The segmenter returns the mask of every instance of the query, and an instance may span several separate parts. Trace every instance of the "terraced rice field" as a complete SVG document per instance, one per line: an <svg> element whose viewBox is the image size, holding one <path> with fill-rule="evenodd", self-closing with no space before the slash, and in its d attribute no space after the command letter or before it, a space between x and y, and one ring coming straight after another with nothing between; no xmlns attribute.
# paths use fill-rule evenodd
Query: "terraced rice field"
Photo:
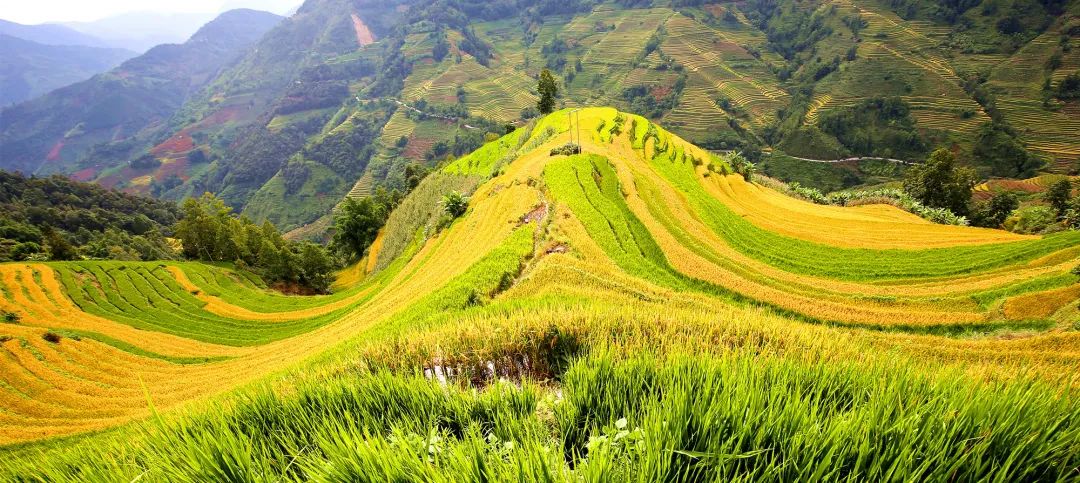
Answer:
<svg viewBox="0 0 1080 483"><path fill-rule="evenodd" d="M1010 123L1018 129L1031 150L1055 161L1055 169L1063 172L1079 159L1080 129L1073 105L1059 110L1048 110L1043 105L1042 85L1046 62L1059 46L1063 21L1056 22L1041 35L1010 56L999 54L967 54L945 57L940 46L948 38L947 26L900 19L896 14L872 2L838 0L831 3L841 15L860 15L869 25L859 33L862 40L858 45L858 59L843 68L837 78L820 83L804 119L806 125L815 125L822 111L855 104L869 94L899 96L908 101L919 128L950 135L957 140L972 139L979 125L990 120L985 112L960 87L959 72L990 72L989 86L999 99L998 107ZM1062 68L1051 73L1052 79L1060 79L1080 65L1080 50L1073 48L1062 57ZM975 114L970 116L960 116L966 112Z"/></svg>
<svg viewBox="0 0 1080 483"><path fill-rule="evenodd" d="M690 134L706 132L718 126L716 99L722 96L730 100L735 106L749 114L752 124L759 127L769 124L775 117L776 110L786 104L787 94L776 85L764 64L756 60L742 45L753 45L739 42L732 34L713 29L682 15L674 15L664 24L667 34L661 47L665 53L687 68L690 74L685 101L665 121L673 121L681 126L680 131Z"/></svg>
<svg viewBox="0 0 1080 483"><path fill-rule="evenodd" d="M993 230L935 225L890 206L827 207L805 203L733 175L723 161L640 117L602 108L582 110L583 155L551 157L550 150L570 140L565 112L558 112L448 166L428 187L477 182L466 214L441 232L404 220L392 221L360 271L348 271L333 296L292 298L263 289L260 281L222 265L95 262L0 265L0 309L19 314L19 322L0 324L0 443L11 444L114 427L160 413L148 425L127 426L49 455L15 454L0 471L55 475L92 474L160 479L195 474L214 480L238 461L259 461L263 472L301 481L344 469L327 461L373 461L356 450L397 456L380 470L368 468L343 479L379 478L413 463L401 443L416 433L454 446L475 440L478 459L492 456L492 441L517 441L510 451L537 451L533 464L572 472L562 454L577 460L586 442L612 428L657 426L641 435L646 449L667 431L645 414L676 407L642 409L643 393L616 407L606 391L669 362L686 373L728 378L694 382L697 393L730 401L714 407L760 407L742 399L754 394L774 403L793 391L784 411L800 411L834 383L860 394L925 395L914 407L938 429L900 429L900 450L924 455L955 454L953 442L978 436L1009 444L978 449L995 465L959 467L967 474L1001 474L1007 453L1049 476L1065 460L1079 408L1061 380L1080 364L1079 277L1069 273L1080 259L1080 232L1030 238ZM807 410L798 423L820 446L854 440L830 414ZM468 379L526 378L522 386L497 384L472 396L424 377L445 378L447 369ZM854 398L845 412L891 410L913 419L908 406ZM449 460L417 458L415 471L455 471ZM301 434L322 439L305 453L286 453ZM776 417L753 411L758 433L776 430ZM746 456L751 473L777 456L770 452ZM884 444L868 443L860 452L893 461ZM427 401L416 415L394 419L415 397ZM785 455L805 455L789 436L777 435ZM482 418L454 433L454 414ZM829 425L832 443L801 425ZM523 417L529 430L492 430ZM1002 421L1017 410L1029 418L1014 428ZM441 405L472 397L458 410L442 414ZM267 427L230 426L255 415ZM296 454L296 466L273 460L272 454ZM537 380L561 386L563 399L550 394ZM949 414L982 414L965 426ZM791 377L771 391L758 385ZM419 189L412 195L437 199L438 193ZM669 388L671 373L652 379ZM659 360L611 355L646 353ZM415 219L432 217L416 204ZM109 450L116 458L87 457ZM688 399L685 411L703 409ZM555 454L537 448L555 444Z"/></svg>

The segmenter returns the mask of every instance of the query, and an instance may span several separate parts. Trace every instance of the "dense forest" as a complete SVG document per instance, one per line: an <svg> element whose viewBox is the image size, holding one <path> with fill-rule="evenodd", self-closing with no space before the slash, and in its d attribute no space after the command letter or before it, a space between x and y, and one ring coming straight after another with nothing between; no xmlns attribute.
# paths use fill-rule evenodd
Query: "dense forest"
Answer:
<svg viewBox="0 0 1080 483"><path fill-rule="evenodd" d="M0 261L52 261L97 260L141 261L186 259L228 263L261 276L264 281L291 292L327 292L338 264L324 247L311 243L287 241L271 223L256 224L246 217L236 215L219 199L210 194L186 200L180 208L172 202L110 190L93 184L77 182L60 176L37 178L0 170Z"/></svg>
<svg viewBox="0 0 1080 483"><path fill-rule="evenodd" d="M0 261L21 260L69 260L83 257L99 259L134 260L175 259L176 253L167 240L179 216L179 210L174 203L141 196L126 194L92 184L76 182L61 176L36 178L0 171Z"/></svg>

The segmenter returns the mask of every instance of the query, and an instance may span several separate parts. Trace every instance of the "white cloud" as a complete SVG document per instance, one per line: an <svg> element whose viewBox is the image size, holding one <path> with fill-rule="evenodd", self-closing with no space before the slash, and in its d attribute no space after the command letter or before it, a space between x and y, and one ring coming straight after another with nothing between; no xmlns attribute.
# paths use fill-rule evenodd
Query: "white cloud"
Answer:
<svg viewBox="0 0 1080 483"><path fill-rule="evenodd" d="M0 19L29 24L52 22L91 21L123 13L149 11L171 13L216 13L228 8L247 7L281 13L298 4L301 0L108 0L0 0Z"/></svg>

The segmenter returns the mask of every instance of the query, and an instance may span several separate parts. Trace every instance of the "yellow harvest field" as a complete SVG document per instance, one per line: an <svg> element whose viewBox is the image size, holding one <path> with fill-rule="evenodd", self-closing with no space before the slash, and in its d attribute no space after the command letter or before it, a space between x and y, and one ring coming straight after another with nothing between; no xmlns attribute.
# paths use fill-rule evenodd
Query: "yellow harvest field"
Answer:
<svg viewBox="0 0 1080 483"><path fill-rule="evenodd" d="M891 206L825 207L790 198L770 189L686 160L712 160L712 155L636 117L609 109L582 110L583 157L551 156L550 151L570 140L564 112L541 120L514 160L472 194L468 214L422 241L391 269L376 272L381 236L366 261L344 272L337 288L350 292L303 309L257 311L211 294L179 264L164 263L166 273L203 306L190 315L237 324L282 324L329 318L301 334L252 345L223 345L132 326L131 320L97 314L139 310L111 294L145 288L85 281L95 298L75 298L64 281L62 264L0 264L0 310L18 315L19 322L0 325L0 445L82 433L112 427L162 411L197 403L342 349L362 347L364 354L405 353L450 358L456 348L468 346L475 354L492 353L519 334L554 324L585 339L625 348L640 346L662 351L664 343L706 352L758 344L830 358L858 360L871 352L953 366L983 378L1009 378L1021 367L1054 378L1080 366L1080 333L1054 321L1075 310L1080 291L1068 278L1080 254L1080 243L1064 237L1041 239L982 229L935 225ZM884 274L855 271L866 259L897 260L910 254L910 271ZM470 278L496 281L463 296L459 285ZM1004 255L984 264L970 248L997 250ZM827 271L850 262L853 273L836 275ZM991 332L981 337L952 337L968 330ZM402 331L415 333L407 341L384 337ZM579 183L565 184L559 173L574 173ZM324 370L341 370L350 363L341 359ZM542 206L542 219L528 218ZM621 133L609 130L623 119ZM269 295L250 287L252 297Z"/></svg>

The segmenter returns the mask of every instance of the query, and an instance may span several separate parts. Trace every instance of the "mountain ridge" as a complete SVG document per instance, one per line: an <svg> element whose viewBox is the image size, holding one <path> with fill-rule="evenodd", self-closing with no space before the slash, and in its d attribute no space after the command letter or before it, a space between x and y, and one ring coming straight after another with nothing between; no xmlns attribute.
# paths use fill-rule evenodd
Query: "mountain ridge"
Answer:
<svg viewBox="0 0 1080 483"><path fill-rule="evenodd" d="M135 56L135 52L129 50L80 46L46 45L0 33L0 54L5 60L4 65L0 67L0 105L9 106L42 95L55 89L87 79L96 74L106 71Z"/></svg>
<svg viewBox="0 0 1080 483"><path fill-rule="evenodd" d="M193 43L158 46L142 55L127 61L109 72L80 83L62 88L47 95L0 111L3 129L0 133L0 143L6 168L32 173L72 172L103 169L91 159L80 165L80 158L103 143L120 138L127 144L113 147L122 151L134 148L140 136L150 136L155 124L164 121L182 105L185 99L216 75L218 71L282 18L275 15L248 10L222 16L224 20L211 22L192 37ZM35 117L35 123L26 124L15 121L25 116ZM242 21L230 30L224 24ZM49 164L66 164L66 169Z"/></svg>

